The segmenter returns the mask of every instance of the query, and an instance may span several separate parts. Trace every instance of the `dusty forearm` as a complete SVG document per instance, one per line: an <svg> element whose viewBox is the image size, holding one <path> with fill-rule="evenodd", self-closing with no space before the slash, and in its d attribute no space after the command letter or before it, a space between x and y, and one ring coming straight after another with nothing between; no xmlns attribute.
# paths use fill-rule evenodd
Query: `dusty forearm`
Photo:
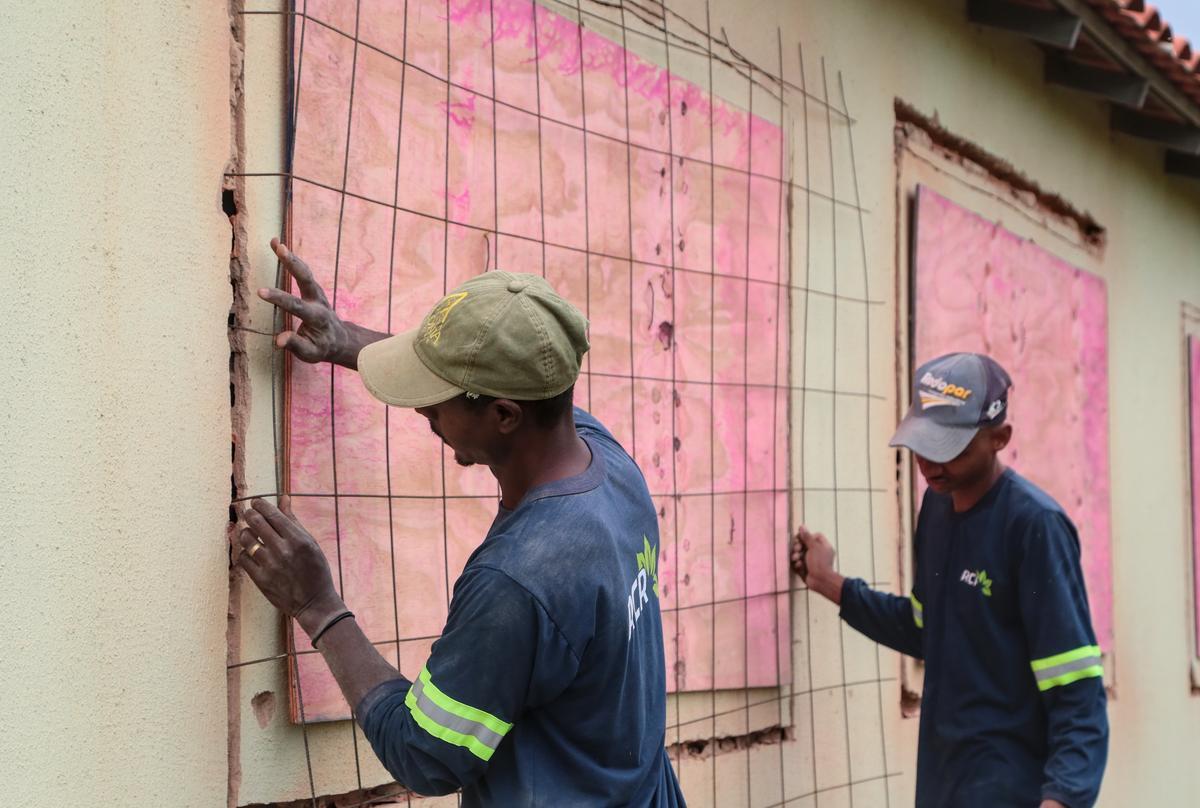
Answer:
<svg viewBox="0 0 1200 808"><path fill-rule="evenodd" d="M810 588L836 605L840 605L843 586L846 578L834 570L829 570L820 574L810 574L808 578L807 583Z"/></svg>
<svg viewBox="0 0 1200 808"><path fill-rule="evenodd" d="M347 612L346 603L331 589L315 599L297 614L296 618L302 630L311 637L317 636L315 646L324 658L348 703L353 709L369 691L381 682L396 678L401 674L384 659L353 618L335 619Z"/></svg>
<svg viewBox="0 0 1200 808"><path fill-rule="evenodd" d="M370 691L383 682L398 678L402 675L385 659L367 638L354 619L344 619L337 623L320 636L317 647L328 665L349 705L354 709Z"/></svg>
<svg viewBox="0 0 1200 808"><path fill-rule="evenodd" d="M357 358L360 351L368 345L387 338L389 334L382 332L378 332L350 322L342 322L345 331L335 354L329 360L334 363L357 371Z"/></svg>

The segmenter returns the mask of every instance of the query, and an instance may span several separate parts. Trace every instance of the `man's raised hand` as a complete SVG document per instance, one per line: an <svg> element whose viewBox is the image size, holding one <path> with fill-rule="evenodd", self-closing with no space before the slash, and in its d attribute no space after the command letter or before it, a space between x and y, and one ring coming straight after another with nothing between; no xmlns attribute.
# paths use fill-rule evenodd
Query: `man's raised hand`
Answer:
<svg viewBox="0 0 1200 808"><path fill-rule="evenodd" d="M349 356L352 345L350 324L344 323L334 311L321 287L316 281L309 267L277 239L271 239L271 246L284 267L295 281L301 296L297 297L279 289L269 288L260 289L258 293L262 299L291 314L299 320L299 325L293 330L285 330L275 336L275 343L278 348L285 348L302 361L309 363L328 361L356 367L357 349Z"/></svg>
<svg viewBox="0 0 1200 808"><path fill-rule="evenodd" d="M794 538L791 553L792 568L812 589L835 603L840 603L842 585L845 579L834 568L835 549L822 534L813 532L801 525Z"/></svg>

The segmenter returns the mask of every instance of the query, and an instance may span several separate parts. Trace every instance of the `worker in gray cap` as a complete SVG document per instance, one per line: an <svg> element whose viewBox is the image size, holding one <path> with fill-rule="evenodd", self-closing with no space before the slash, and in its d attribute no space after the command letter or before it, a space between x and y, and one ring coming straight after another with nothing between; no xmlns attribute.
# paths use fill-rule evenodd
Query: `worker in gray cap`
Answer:
<svg viewBox="0 0 1200 808"><path fill-rule="evenodd" d="M834 550L825 537L801 526L792 549L793 567L811 589L839 606L842 619L869 638L925 662L915 797L918 808L1006 807L1089 808L1096 801L1106 761L1108 732L1101 652L1091 624L1075 527L1058 502L999 460L1014 431L1007 418L1011 380L1000 364L981 354L957 353L936 358L916 370L911 407L889 444L910 449L928 487L921 504L914 541L914 585L908 597L873 590L861 579L844 577L834 569Z"/></svg>

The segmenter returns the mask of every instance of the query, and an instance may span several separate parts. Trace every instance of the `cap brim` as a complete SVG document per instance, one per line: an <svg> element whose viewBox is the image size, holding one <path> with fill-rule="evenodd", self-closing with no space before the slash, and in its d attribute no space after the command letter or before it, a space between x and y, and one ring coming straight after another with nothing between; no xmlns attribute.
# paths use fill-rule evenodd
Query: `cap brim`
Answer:
<svg viewBox="0 0 1200 808"><path fill-rule="evenodd" d="M911 409L900 423L888 445L895 447L905 447L924 458L937 463L944 463L952 460L964 451L979 430L979 426L975 425L957 426L940 424L927 417L921 417L918 411Z"/></svg>
<svg viewBox="0 0 1200 808"><path fill-rule="evenodd" d="M413 348L419 328L370 344L361 350L357 359L358 370L365 386L372 396L389 405L411 408L436 405L466 392L427 369Z"/></svg>

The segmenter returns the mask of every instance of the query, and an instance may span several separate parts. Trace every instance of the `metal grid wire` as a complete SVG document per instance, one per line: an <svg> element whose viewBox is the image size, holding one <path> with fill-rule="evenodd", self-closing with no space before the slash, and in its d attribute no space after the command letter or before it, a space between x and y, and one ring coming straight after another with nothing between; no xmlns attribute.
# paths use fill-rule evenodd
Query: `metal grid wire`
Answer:
<svg viewBox="0 0 1200 808"><path fill-rule="evenodd" d="M391 250L389 254L388 328L391 332L392 303L397 217L401 212L440 222L443 230L443 294L449 290L449 231L451 225L481 232L486 237L495 236L495 265L501 265L500 237L536 242L541 248L543 276L546 272L546 248L555 247L585 255L585 313L592 316L591 259L610 259L655 267L669 273L673 289L676 274L698 271L677 264L675 248L675 158L682 159L669 150L660 153L668 159L671 248L666 261L657 264L633 256L633 142L629 132L629 82L625 82L625 136L623 140L589 129L584 70L579 70L583 126L546 115L541 105L541 81L537 80L537 110L521 109L496 98L495 52L492 48L492 95L453 83L450 66L451 14L446 12L447 61L444 78L408 60L408 0L404 2L405 26L399 53L391 53L360 39L360 0L355 0L354 31L341 30L308 13L308 0L295 0L290 10L241 11L242 16L272 15L285 17L292 61L288 71L291 112L284 172L237 171L231 175L241 182L250 179L282 181L289 211L296 183L310 184L339 194L340 200L331 302L337 308L338 272L341 261L342 224L347 196L390 208L392 216ZM703 29L662 6L632 0L548 0L545 6L572 12L578 21L581 59L583 30L593 18L613 26L615 12L623 50L628 60L630 37L651 38L656 31L665 54L665 68L669 76L673 52L704 56L708 67L708 93L716 100L713 79L714 63L735 70L748 84L749 120L753 121L755 95L764 95L772 101L781 126L778 178L755 172L753 152L747 155L745 170L716 163L712 116L709 125L709 160L686 159L709 169L710 220L716 223L716 169L743 175L747 184L746 237L746 276L719 274L714 236L710 241L710 268L698 274L709 276L709 382L710 402L715 402L711 389L719 385L731 385L743 391L743 408L749 410L749 391L755 387L775 390L772 420L777 434L788 434L789 423L796 427L792 440L803 441L809 394L832 397L833 436L837 436L838 398L864 399L869 409L864 426L868 450L864 459L868 487L838 486L836 438L833 449L833 486L805 486L803 456L792 472L799 477L796 486L772 473L771 488L763 490L717 491L714 486L714 446L719 438L710 412L709 447L709 492L675 493L677 468L672 454L672 493L669 497L655 496L656 503L666 498L674 513L682 496L705 496L709 498L711 597L700 607L714 610L720 602L716 597L716 494L741 495L742 521L748 538L751 526L746 523L748 494L761 493L786 494L801 506L789 505L788 525L775 524L777 510L773 506L770 524L754 525L756 530L767 530L782 543L795 523L804 523L804 494L825 493L832 495L834 519L831 532L836 542L840 496L851 492L867 495L868 540L874 543L874 497L887 491L875 487L870 462L871 433L869 403L886 401L885 397L871 392L870 343L870 310L884 301L870 299L868 266L866 259L865 217L870 213L862 207L857 169L854 158L853 123L840 74L836 75L838 99L831 97L828 74L822 59L819 92L809 89L802 50L797 46L798 84L786 77L782 34L778 34L778 65L769 70L755 64L733 49L723 31L721 39L714 37L707 1ZM354 118L354 89L360 48L368 48L401 64L400 111L396 139L396 174L398 179L405 117L405 89L408 70L418 71L445 85L446 98L445 137L449 143L451 92L456 88L492 105L493 137L493 172L498 172L496 109L505 106L536 117L538 130L540 198L544 200L544 181L540 157L543 121L582 131L584 170L584 249L546 239L545 206L541 205L541 237L535 240L521 234L503 232L500 227L499 178L494 173L493 182L495 222L491 229L452 220L448 203L443 218L401 206L398 181L391 200L374 199L346 190L350 161L350 133ZM784 647L804 647L807 688L795 689L798 661L793 663L793 683L782 682L779 642L775 654L777 694L769 698L753 698L747 687L740 706L718 710L718 691L709 691L711 709L707 715L685 720L680 716L679 643L675 642L675 716L668 716L668 734L695 725L716 727L718 717L739 713L744 714L747 731L752 727L751 710L768 706L777 709L782 737L775 744L778 751L778 792L773 798L755 794L750 751L741 748L729 753L712 752L707 758L710 767L706 784L712 804L718 804L718 759L724 755L742 754L745 758L746 805L787 806L809 799L815 804L821 795L845 788L854 806L854 786L884 780L884 799L890 801L886 781L899 774L890 770L882 733L887 708L884 703L883 684L896 681L894 676L883 676L879 653L874 653L874 677L851 682L846 665L846 653L838 633L838 652L841 659L842 683L814 688L809 590L794 578L788 590L764 593L771 598L787 593L792 601L804 599L804 625L793 625L794 639ZM791 339L790 328L779 329L780 318L785 315L790 324L800 314L807 330L810 296L832 300L832 340L811 339L806 332L801 356L791 356L789 367L780 368L778 343L775 352L772 384L751 383L745 364L741 382L716 381L715 358L719 347L715 341L716 282L721 276L746 282L745 318L750 318L750 282L775 287L775 319L778 339ZM302 101L300 87L304 66L306 29L317 25L353 43L344 157L340 185L335 187L294 173L297 122ZM607 139L626 149L630 256L608 255L592 249L587 208L587 145L589 136ZM781 212L776 237L778 274L774 281L750 279L750 184L755 177L778 186L777 210L782 210L786 198L789 209L800 195L805 200L805 221L785 223ZM855 777L849 714L849 688L861 685L873 685L878 694L879 741L884 773ZM841 690L847 781L820 787L816 749L822 742L814 715L814 697L821 692ZM865 361L859 390L839 390L838 361L840 342L837 314L839 304L861 306L865 314ZM391 515L394 499L438 499L442 506L442 537L447 606L450 592L449 541L446 524L448 501L456 499L480 499L477 495L447 494L444 453L441 460L442 494L425 496L397 495L392 492L391 463L386 463L387 494L353 494L357 497L384 497L388 504L390 557L392 561L392 590L395 597L398 583L395 579L396 539ZM855 215L862 267L843 268L838 263L839 224L837 215L830 215L831 233L813 233L811 219L814 200ZM287 406L280 406L279 393L286 389L287 360L279 353L271 363L271 402L277 491L286 492L289 487L283 458L284 430L278 416ZM590 371L580 381L586 384L590 403L593 380L619 379L631 382L631 425L636 424L635 379L670 384L673 392L677 390L675 347L679 342L672 342L671 377L637 376L633 333L634 313L630 311L630 376ZM813 786L801 793L787 792L787 748L801 732L808 735L811 766L808 781ZM339 498L336 455L336 426L331 406L331 437L333 492L291 492L294 497L318 496L332 498L337 549L334 567L341 587L342 576ZM832 241L833 291L812 288L813 240L828 237ZM298 673L293 678L297 693L300 732L303 736L311 803L315 807L319 800L300 679ZM295 671L299 658L316 650L298 650L289 631L285 652L256 659L230 661L229 669L285 662ZM349 727L354 758L355 778L361 798L355 805L394 803L399 797L366 794L359 764L358 724L351 720ZM829 387L807 385L806 377L810 358L823 350L832 358L833 378ZM850 158L851 177L838 180L834 149L834 122L843 133ZM803 137L802 178L787 176L785 141L793 142ZM437 639L433 637L401 637L398 601L393 597L395 638L375 642L377 646L395 646L398 663L401 642ZM673 590L678 594L679 556L678 518L672 518L672 534L660 537L664 551L670 543L676 580ZM824 119L825 154L814 154L810 145L810 116ZM829 193L812 188L813 160L827 160L831 187ZM861 269L861 296L838 291L838 278ZM690 784L681 768L687 743L673 746L674 761L686 796L693 797L694 784ZM808 727L795 726L792 700L807 697ZM806 235L804 256L791 255L791 229L802 227ZM235 328L268 337L284 329L283 315L277 311L271 332L257 330L246 324L233 324ZM779 412L779 391L787 392L789 402L798 396L799 412ZM716 679L718 642L715 620L711 620L711 668ZM531 0L534 27L534 70L540 70L536 28L538 18L536 1ZM232 502L239 503L257 496L275 496L264 492L249 494L235 490ZM742 464L749 464L749 428L743 430ZM743 541L742 592L746 589L748 539ZM749 631L743 630L745 673L749 676ZM879 581L871 551L871 585L886 586L887 582ZM788 132L789 113L802 124L802 132ZM388 412L385 407L385 453L390 458ZM672 439L677 441L676 407L671 408ZM602 17L584 6L606 7L610 13ZM288 282L281 267L277 267L276 282L281 285ZM741 350L746 357L750 349L748 327ZM634 271L630 270L630 307L634 300ZM671 323L677 322L674 311L676 294L671 294ZM445 187L448 195L450 158L447 153ZM802 267L802 282L795 281L793 267ZM667 84L667 110L672 109L670 80ZM663 610L664 615L687 608L677 605ZM630 455L637 456L635 427ZM330 375L330 402L334 396L334 375ZM779 609L775 609L777 638L780 632ZM638 143L635 148L649 152L659 151ZM414 797L406 793L402 798L409 805ZM674 133L668 130L668 144L674 143ZM799 380L793 378L795 367L800 367ZM349 807L351 803L339 801L337 805ZM743 467L743 484L749 480ZM853 193L849 200L838 194ZM744 620L748 620L748 612L743 605ZM733 600L749 601L749 595ZM667 124L670 128L672 116L667 115ZM488 243L489 261L493 246Z"/></svg>

